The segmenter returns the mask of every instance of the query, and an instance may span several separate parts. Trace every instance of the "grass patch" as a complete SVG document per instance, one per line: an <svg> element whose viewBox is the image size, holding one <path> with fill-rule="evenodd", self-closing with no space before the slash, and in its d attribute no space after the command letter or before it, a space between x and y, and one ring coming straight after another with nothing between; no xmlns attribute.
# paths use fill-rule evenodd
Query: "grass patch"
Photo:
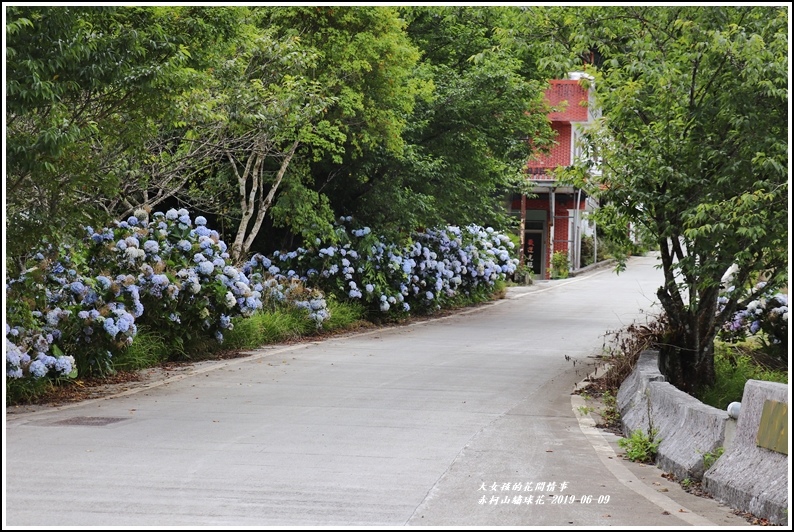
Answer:
<svg viewBox="0 0 794 532"><path fill-rule="evenodd" d="M253 349L263 345L298 339L298 338L309 335L315 331L315 326L306 316L306 311L297 309L289 309L269 310L258 312L248 318L237 318L233 320L234 328L224 333L223 349Z"/></svg>
<svg viewBox="0 0 794 532"><path fill-rule="evenodd" d="M262 335L260 331L261 327L260 321L257 318L258 313L251 317L238 317L232 318L233 329L229 331L224 331L224 340L223 345L229 349L251 349L261 346L260 342Z"/></svg>
<svg viewBox="0 0 794 532"><path fill-rule="evenodd" d="M6 378L6 406L35 403L53 389L55 385L53 381L45 378L37 379L12 379Z"/></svg>
<svg viewBox="0 0 794 532"><path fill-rule="evenodd" d="M698 393L698 399L704 403L723 410L732 402L741 402L746 382L751 379L788 384L788 375L786 371L769 368L760 363L751 355L746 346L739 346L716 341L714 365L716 378L714 385L707 387Z"/></svg>
<svg viewBox="0 0 794 532"><path fill-rule="evenodd" d="M605 426L611 428L618 428L620 425L620 413L617 406L616 392L609 390L605 390L601 397L604 407L600 412L600 416L602 417Z"/></svg>
<svg viewBox="0 0 794 532"><path fill-rule="evenodd" d="M261 311L248 318L237 317L233 319L234 329L224 332L224 341L222 345L224 350L254 349L265 345L287 341L291 341L306 337L310 337L323 332L339 331L354 328L362 323L365 312L364 308L356 303L340 302L330 297L327 301L330 317L322 325L321 329L317 329L313 321L308 319L306 310L299 309L281 309Z"/></svg>
<svg viewBox="0 0 794 532"><path fill-rule="evenodd" d="M152 331L147 328L141 327L138 332L132 344L127 349L112 360L114 370L131 371L151 367L169 359L170 351L166 342L165 336Z"/></svg>
<svg viewBox="0 0 794 532"><path fill-rule="evenodd" d="M706 452L702 453L703 460L704 470L710 469L714 464L724 453L724 447L717 447L714 451L710 452Z"/></svg>
<svg viewBox="0 0 794 532"><path fill-rule="evenodd" d="M654 462L660 441L656 437L657 431L652 429L649 434L639 429L632 432L628 438L622 438L618 441L618 445L622 448L626 450L626 455L628 459L634 462L650 463Z"/></svg>
<svg viewBox="0 0 794 532"><path fill-rule="evenodd" d="M360 325L364 322L365 310L362 306L356 303L348 302L340 302L335 298L332 297L327 300L327 307L330 313L330 318L323 323L323 330L328 331L333 331L344 330L356 327Z"/></svg>

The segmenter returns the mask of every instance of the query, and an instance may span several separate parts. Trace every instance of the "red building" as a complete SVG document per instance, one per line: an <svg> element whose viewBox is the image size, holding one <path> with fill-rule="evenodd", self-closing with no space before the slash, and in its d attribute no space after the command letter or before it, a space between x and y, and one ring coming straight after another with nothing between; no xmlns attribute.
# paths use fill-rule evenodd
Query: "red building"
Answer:
<svg viewBox="0 0 794 532"><path fill-rule="evenodd" d="M523 251L522 262L531 267L537 277L547 279L551 277L551 259L555 251L567 253L570 270L577 270L581 262L581 236L591 230L585 219L587 211L591 211L598 205L580 189L559 184L552 173L555 168L569 166L586 155L581 141L582 127L595 119L591 93L583 82L584 74L572 72L570 79L550 81L550 86L546 93L546 99L554 111L548 114L552 129L557 133L556 143L548 153L540 154L528 162L526 169L527 178L532 184L533 197L516 194L510 199L510 212L520 217L520 238Z"/></svg>

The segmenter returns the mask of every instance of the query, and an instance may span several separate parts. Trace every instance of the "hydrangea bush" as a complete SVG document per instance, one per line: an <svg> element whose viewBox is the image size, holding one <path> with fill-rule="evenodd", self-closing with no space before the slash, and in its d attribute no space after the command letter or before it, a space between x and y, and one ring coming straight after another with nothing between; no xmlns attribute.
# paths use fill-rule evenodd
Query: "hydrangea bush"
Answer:
<svg viewBox="0 0 794 532"><path fill-rule="evenodd" d="M253 289L245 275L230 263L226 245L217 231L207 228L205 217L199 216L193 221L185 209L172 209L165 213L157 212L150 219L146 212L141 210L115 227L96 232L89 228L89 237L94 244L90 249L88 265L93 271L111 272L118 285L113 286L133 293L136 297L136 307L142 310L136 317L139 323L165 334L167 339L192 339L194 335L215 337L219 342L223 340L223 330L231 328L231 316L249 316L262 306L260 293Z"/></svg>
<svg viewBox="0 0 794 532"><path fill-rule="evenodd" d="M166 213L155 213L150 220L147 211L140 210L126 220L98 231L86 227L87 238L74 246L52 246L35 255L23 275L7 283L8 321L6 325L7 377L18 378L73 374L66 362L76 359L78 368L85 373L104 373L110 370L112 356L131 344L140 325L152 327L169 339L206 335L222 341L222 331L231 327L231 316L248 316L262 306L260 294L251 288L246 276L229 264L225 245L216 231L208 229L204 217L196 217L195 226L187 211L171 209ZM59 362L63 352L74 355ZM44 373L37 360L50 369Z"/></svg>
<svg viewBox="0 0 794 532"><path fill-rule="evenodd" d="M274 266L271 260L262 254L257 253L243 265L242 271L249 277L252 288L262 294L262 304L265 309L270 310L292 306L306 311L307 318L313 322L320 329L325 321L331 318L324 292L318 289L307 287L293 270L283 275L278 268Z"/></svg>
<svg viewBox="0 0 794 532"><path fill-rule="evenodd" d="M135 333L134 319L128 318L121 301L106 301L93 288L99 282L85 277L77 271L81 264L80 260L73 260L76 251L69 245L63 245L58 248L51 246L33 256L22 275L6 284L7 319L6 328L6 358L7 378L30 378L74 376L78 365L87 365L88 371L106 369L112 347L128 344ZM106 315L111 320L120 319L125 330L122 334L108 322L112 336L103 326ZM74 355L64 355L64 351L72 351ZM46 371L36 361L44 364Z"/></svg>
<svg viewBox="0 0 794 532"><path fill-rule="evenodd" d="M512 243L508 237L493 230L472 225L464 228L451 226L415 234L410 242L404 246L384 242L367 227L354 228L350 217L342 217L335 226L337 241L333 244L317 240L312 248L302 248L286 253L276 253L266 262L270 274L299 279L340 299L360 302L372 311L394 315L435 310L462 296L472 297L489 294L497 281L514 272L518 262L511 254Z"/></svg>
<svg viewBox="0 0 794 532"><path fill-rule="evenodd" d="M751 336L757 336L763 341L768 349L782 357L786 357L788 352L788 300L787 295L780 293L770 296L757 299L737 310L723 326L719 334L722 340L730 342L740 342ZM722 309L728 298L722 297L718 300L720 305L718 312ZM757 290L764 287L758 285Z"/></svg>
<svg viewBox="0 0 794 532"><path fill-rule="evenodd" d="M34 255L21 276L6 283L7 318L6 329L6 365L8 379L76 376L76 372L104 374L112 369L112 357L132 344L141 325L157 331L172 346L187 340L213 337L221 343L224 331L233 328L233 318L250 316L258 310L297 307L319 328L330 317L325 293L332 293L341 300L357 301L376 312L391 314L435 310L461 296L473 297L488 295L497 281L514 272L518 261L511 257L509 238L489 228L453 226L417 233L405 247L383 242L367 228L352 228L352 219L343 217L336 227L336 241L267 257L257 254L239 268L230 263L227 248L217 231L209 229L203 216L192 220L186 209L172 209L164 213L139 210L128 219L97 231L88 226L85 239L72 245L49 246Z"/></svg>

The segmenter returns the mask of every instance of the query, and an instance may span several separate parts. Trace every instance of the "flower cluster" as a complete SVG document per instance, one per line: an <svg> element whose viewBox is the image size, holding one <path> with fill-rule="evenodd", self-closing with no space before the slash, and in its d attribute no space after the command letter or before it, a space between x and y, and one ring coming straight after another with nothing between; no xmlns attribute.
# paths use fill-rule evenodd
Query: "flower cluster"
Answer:
<svg viewBox="0 0 794 532"><path fill-rule="evenodd" d="M114 283L105 276L86 277L77 270L84 264L79 257L80 249L67 245L56 247L50 246L34 255L23 274L6 285L8 319L6 340L16 347L8 352L21 353L21 366L7 356L7 376L14 378L53 376L71 376L80 365L88 372L102 372L108 370L113 350L130 344L137 331L134 324L134 317L126 310L133 307L132 298L117 294L109 295L107 289ZM59 369L43 373L38 365L28 364L29 358L47 361L49 367ZM71 351L73 356L64 357L63 351Z"/></svg>
<svg viewBox="0 0 794 532"><path fill-rule="evenodd" d="M45 376L58 377L75 376L75 359L71 356L64 356L53 344L60 336L60 331L50 326L28 329L21 326L11 327L6 322L6 375L11 378L18 379L28 375L37 379ZM56 356L50 355L52 351Z"/></svg>
<svg viewBox="0 0 794 532"><path fill-rule="evenodd" d="M252 289L246 276L230 264L226 246L217 231L207 228L205 217L199 216L193 221L186 209L172 209L164 213L156 212L150 218L146 211L140 210L125 221L118 222L114 228L96 232L89 230L89 238L97 244L92 250L90 266L102 270L120 270L129 278L127 286L139 299L144 311L137 317L140 323L157 330L169 338L188 336L197 331L213 336L219 341L223 340L222 330L232 328L231 317L236 315L249 316L262 306L260 293Z"/></svg>
<svg viewBox="0 0 794 532"><path fill-rule="evenodd" d="M754 335L762 337L774 350L779 351L781 355L785 356L787 352L788 334L788 320L789 316L787 295L779 293L769 297L763 297L752 301L745 306L737 310L723 326L720 332L720 338L726 341L737 342ZM728 300L726 296L720 296L718 312L722 311Z"/></svg>
<svg viewBox="0 0 794 532"><path fill-rule="evenodd" d="M496 282L515 271L517 260L511 257L510 249L514 246L508 237L493 230L472 225L463 229L453 226L418 233L404 246L384 242L367 227L350 229L351 217L340 218L336 226L337 244L329 244L318 241L310 249L302 248L286 253L275 253L268 266L270 272L275 275L296 276L311 286L315 286L340 298L362 302L373 311L394 314L437 309L461 295L471 296L491 290Z"/></svg>
<svg viewBox="0 0 794 532"><path fill-rule="evenodd" d="M180 339L206 335L223 341L222 331L232 327L232 316L249 316L262 306L261 293L252 287L245 274L229 264L226 246L217 232L206 227L206 220L200 216L194 222L184 208L151 215L143 210L112 227L98 230L86 227L86 240L74 245L51 246L34 255L24 274L6 284L6 294L9 305L7 332L7 376L15 378L46 376L35 360L65 371L66 363L45 357L61 358L56 352L73 353L79 371L102 373L110 370L110 357L131 345L140 325L149 326L168 339Z"/></svg>
<svg viewBox="0 0 794 532"><path fill-rule="evenodd" d="M242 270L248 277L254 290L262 294L262 303L264 307L272 310L277 308L294 307L305 310L307 318L313 322L320 329L330 315L324 293L318 289L309 289L293 270L282 273L278 267L274 266L271 260L265 256L257 253L243 265Z"/></svg>

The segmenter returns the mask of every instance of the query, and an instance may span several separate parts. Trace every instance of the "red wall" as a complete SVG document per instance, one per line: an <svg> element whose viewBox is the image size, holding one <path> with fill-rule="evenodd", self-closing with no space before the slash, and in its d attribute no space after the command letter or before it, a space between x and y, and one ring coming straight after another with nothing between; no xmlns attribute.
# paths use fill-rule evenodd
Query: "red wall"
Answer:
<svg viewBox="0 0 794 532"><path fill-rule="evenodd" d="M552 169L561 166L569 166L571 162L571 124L555 122L550 125L557 135L555 140L556 144L552 147L550 152L546 154L539 153L530 160L527 165L528 168L547 168ZM535 175L532 179L538 179ZM553 179L549 175L547 179ZM541 175L540 179L544 179Z"/></svg>
<svg viewBox="0 0 794 532"><path fill-rule="evenodd" d="M580 81L576 80L553 80L550 82L551 86L545 93L546 99L551 106L561 108L561 111L549 113L548 117L553 121L587 121L588 117L588 108L586 104L588 100L588 93L586 89L580 85Z"/></svg>
<svg viewBox="0 0 794 532"><path fill-rule="evenodd" d="M529 179L540 184L544 181L554 181L553 176L541 171L530 171L534 169L553 169L557 167L571 165L572 122L584 122L588 120L588 91L580 85L579 80L552 80L545 94L548 104L561 110L549 113L548 117L556 134L555 144L547 154L538 154L529 161L527 165ZM556 197L554 228L554 251L568 251L569 225L567 218L570 209L574 208L575 201L570 195ZM526 200L526 210L541 210L546 212L546 226L550 227L552 222L548 194L541 194L538 198ZM549 234L546 234L544 240L545 271L548 279L550 273ZM521 206L520 197L512 201L512 209L520 211ZM581 201L580 209L585 209L585 202Z"/></svg>

